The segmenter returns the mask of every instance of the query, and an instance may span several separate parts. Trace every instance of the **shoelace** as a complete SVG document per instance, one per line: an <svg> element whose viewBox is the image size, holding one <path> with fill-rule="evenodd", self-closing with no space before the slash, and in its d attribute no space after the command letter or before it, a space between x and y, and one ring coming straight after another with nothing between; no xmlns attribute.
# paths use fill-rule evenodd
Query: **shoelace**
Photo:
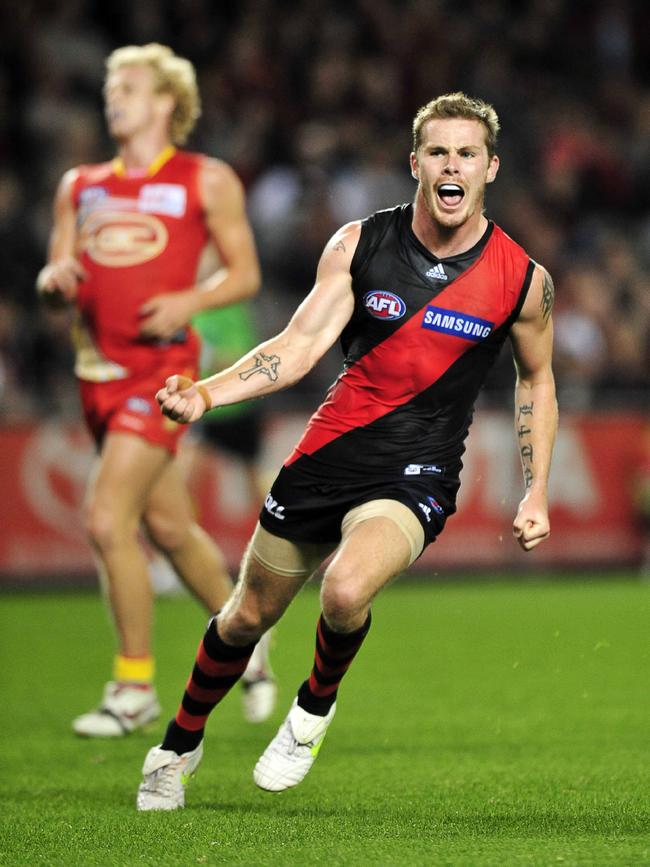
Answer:
<svg viewBox="0 0 650 867"><path fill-rule="evenodd" d="M176 771L171 764L158 769L150 774L146 782L148 791L167 797L171 797L174 793L174 786Z"/></svg>
<svg viewBox="0 0 650 867"><path fill-rule="evenodd" d="M295 738L289 722L287 721L281 742L278 745L280 752L286 752L287 755L294 755L301 756L306 752L308 753L313 745L313 741L306 744L299 743Z"/></svg>

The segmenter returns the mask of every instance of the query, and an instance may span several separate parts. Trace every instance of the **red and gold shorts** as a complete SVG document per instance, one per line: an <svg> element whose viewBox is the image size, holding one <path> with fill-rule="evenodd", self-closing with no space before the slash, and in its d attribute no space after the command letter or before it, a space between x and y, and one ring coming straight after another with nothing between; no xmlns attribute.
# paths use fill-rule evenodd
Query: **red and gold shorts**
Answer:
<svg viewBox="0 0 650 867"><path fill-rule="evenodd" d="M187 429L187 425L179 424L163 415L155 398L156 392L164 385L166 378L177 373L196 379L197 371L194 367L176 368L170 369L162 368L154 372L106 382L93 382L80 380L80 391L82 407L87 425L96 443L100 445L108 432L123 432L132 434L154 444L160 445L175 455L180 439Z"/></svg>

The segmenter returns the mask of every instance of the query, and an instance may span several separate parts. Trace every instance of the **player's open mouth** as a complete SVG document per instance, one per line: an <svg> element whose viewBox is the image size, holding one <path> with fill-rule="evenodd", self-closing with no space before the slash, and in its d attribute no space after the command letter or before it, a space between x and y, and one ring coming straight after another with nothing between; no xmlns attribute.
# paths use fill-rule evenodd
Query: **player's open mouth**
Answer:
<svg viewBox="0 0 650 867"><path fill-rule="evenodd" d="M437 190L437 195L444 205L448 207L454 207L461 203L464 196L464 190L458 184L446 183L439 186Z"/></svg>

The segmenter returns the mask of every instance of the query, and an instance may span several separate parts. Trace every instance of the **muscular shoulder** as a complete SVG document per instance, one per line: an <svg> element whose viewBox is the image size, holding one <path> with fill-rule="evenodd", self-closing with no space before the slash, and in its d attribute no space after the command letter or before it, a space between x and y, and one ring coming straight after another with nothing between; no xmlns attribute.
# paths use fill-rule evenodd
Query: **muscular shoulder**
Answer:
<svg viewBox="0 0 650 867"><path fill-rule="evenodd" d="M319 270L331 268L338 270L345 269L349 271L352 260L360 238L362 225L361 221L353 221L346 224L336 231L327 243L323 251L319 265Z"/></svg>
<svg viewBox="0 0 650 867"><path fill-rule="evenodd" d="M61 176L57 190L56 197L58 204L69 203L73 204L76 197L76 191L84 187L102 184L113 172L113 162L79 165L68 170Z"/></svg>
<svg viewBox="0 0 650 867"><path fill-rule="evenodd" d="M547 269L536 262L529 291L521 311L520 321L532 321L538 319L545 324L551 317L554 302L555 292L552 278Z"/></svg>
<svg viewBox="0 0 650 867"><path fill-rule="evenodd" d="M76 183L83 175L84 166L77 166L66 171L62 176L59 183L59 190L65 190L70 191Z"/></svg>
<svg viewBox="0 0 650 867"><path fill-rule="evenodd" d="M56 192L55 202L58 207L69 206L73 206L75 197L74 193L76 185L83 176L84 166L79 166L70 169L65 172L60 179Z"/></svg>
<svg viewBox="0 0 650 867"><path fill-rule="evenodd" d="M221 160L206 156L201 156L199 162L199 186L202 197L206 203L214 202L224 197L239 197L243 196L243 185L233 168L227 163Z"/></svg>
<svg viewBox="0 0 650 867"><path fill-rule="evenodd" d="M101 163L83 164L72 169L63 176L65 178L69 175L73 175L75 181L80 181L86 184L100 184L115 175L115 160L110 160Z"/></svg>
<svg viewBox="0 0 650 867"><path fill-rule="evenodd" d="M325 250L331 249L337 252L348 252L350 248L356 244L360 236L362 226L362 222L357 220L348 223L337 230L327 243Z"/></svg>

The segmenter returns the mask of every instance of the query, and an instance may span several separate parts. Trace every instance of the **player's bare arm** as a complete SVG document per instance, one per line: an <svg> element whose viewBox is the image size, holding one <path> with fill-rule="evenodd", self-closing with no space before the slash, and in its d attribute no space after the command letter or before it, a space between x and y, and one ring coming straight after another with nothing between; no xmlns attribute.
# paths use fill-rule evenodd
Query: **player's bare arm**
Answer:
<svg viewBox="0 0 650 867"><path fill-rule="evenodd" d="M172 376L157 394L163 413L177 421L185 423L196 421L207 409L265 395L285 388L300 380L317 362L334 343L351 317L354 307L350 266L361 228L359 222L346 225L333 236L325 247L319 263L314 287L298 308L285 329L273 338L259 345L226 370L195 384L183 377Z"/></svg>
<svg viewBox="0 0 650 867"><path fill-rule="evenodd" d="M515 432L523 473L525 494L519 506L513 525L513 533L524 550L529 551L550 535L547 499L547 489L552 451L557 429L558 415L554 379L551 365L553 336L552 313L554 290L552 279L546 269L536 265L530 289L519 318L510 333L517 374L515 397Z"/></svg>
<svg viewBox="0 0 650 867"><path fill-rule="evenodd" d="M244 189L240 180L229 165L212 159L206 159L200 178L201 193L206 213L207 225L221 262L221 269L201 282L198 288L200 309L223 306L252 297L257 293L261 280L260 268L252 230L246 213Z"/></svg>
<svg viewBox="0 0 650 867"><path fill-rule="evenodd" d="M244 188L235 172L226 164L217 160L205 158L199 176L199 190L205 213L206 224L219 259L219 266L198 284L183 291L157 295L149 299L142 307L141 335L150 338L167 339L187 324L196 313L203 309L226 306L250 298L258 292L261 279L260 268L253 235L246 213Z"/></svg>
<svg viewBox="0 0 650 867"><path fill-rule="evenodd" d="M55 306L72 302L76 297L79 282L83 281L88 276L76 256L77 235L76 230L76 210L72 198L72 189L76 176L76 170L70 170L64 174L59 184L54 202L53 225L49 241L48 263L39 272L36 284L37 292L43 300Z"/></svg>

